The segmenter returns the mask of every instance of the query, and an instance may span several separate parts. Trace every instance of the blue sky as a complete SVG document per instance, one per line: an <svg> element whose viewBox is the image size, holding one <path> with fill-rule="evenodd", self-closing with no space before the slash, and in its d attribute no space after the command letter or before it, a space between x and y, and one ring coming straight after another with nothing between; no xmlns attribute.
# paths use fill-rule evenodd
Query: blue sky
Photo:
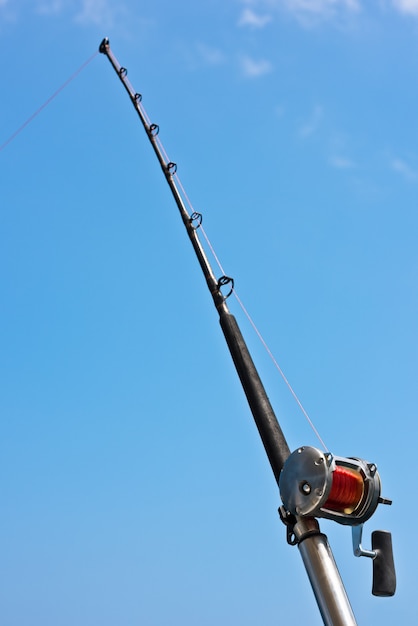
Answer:
<svg viewBox="0 0 418 626"><path fill-rule="evenodd" d="M0 210L1 349L0 364L1 554L0 615L3 626L178 625L271 625L286 622L322 624L297 548L288 547L277 513L279 494L222 337L213 305L165 181L129 100L106 58L98 54L8 145L4 143L96 51L104 35L129 76L173 161L195 210L203 212L205 230L241 298L328 447L336 455L361 457L376 463L391 507L381 507L365 526L365 548L374 529L392 530L398 577L398 594L389 600L371 597L371 562L352 556L350 530L325 521L320 525L328 535L359 624L414 624L418 615L414 597L417 551L410 523L418 513L414 493L417 422L418 140L418 0L267 0L194 2L86 0L0 0L0 57L2 89L0 127L2 198ZM291 448L320 445L234 299L232 305Z"/></svg>

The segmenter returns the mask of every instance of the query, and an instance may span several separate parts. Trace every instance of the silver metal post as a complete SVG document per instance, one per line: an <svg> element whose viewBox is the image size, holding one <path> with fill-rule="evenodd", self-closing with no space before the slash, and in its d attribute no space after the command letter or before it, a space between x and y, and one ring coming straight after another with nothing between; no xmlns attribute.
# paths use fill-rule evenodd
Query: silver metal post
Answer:
<svg viewBox="0 0 418 626"><path fill-rule="evenodd" d="M358 626L355 618L338 569L326 536L320 532L319 524L315 518L304 518L298 517L290 532L294 539L293 543L297 543L325 626Z"/></svg>

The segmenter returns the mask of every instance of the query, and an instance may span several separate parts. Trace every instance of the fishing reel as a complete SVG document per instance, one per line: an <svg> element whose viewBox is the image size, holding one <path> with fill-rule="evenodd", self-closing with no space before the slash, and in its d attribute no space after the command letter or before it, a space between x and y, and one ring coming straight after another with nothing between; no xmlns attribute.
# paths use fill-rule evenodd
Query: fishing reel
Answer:
<svg viewBox="0 0 418 626"><path fill-rule="evenodd" d="M354 556L365 556L373 559L373 594L386 596L395 594L396 581L393 558L391 536L387 531L375 531L372 535L372 550L364 550L361 544L363 524L372 516L379 504L391 504L391 501L381 497L381 482L376 465L357 458L338 457L313 447L299 447L287 458L281 473L279 483L280 493L283 503L281 514L283 521L300 518L326 518L352 527Z"/></svg>
<svg viewBox="0 0 418 626"><path fill-rule="evenodd" d="M295 515L328 518L345 525L355 525L362 524L372 516L380 502L391 503L380 497L381 485L380 478L375 464L360 459L338 457L311 447L301 447L289 456L283 468L279 484L281 496L286 509Z"/></svg>

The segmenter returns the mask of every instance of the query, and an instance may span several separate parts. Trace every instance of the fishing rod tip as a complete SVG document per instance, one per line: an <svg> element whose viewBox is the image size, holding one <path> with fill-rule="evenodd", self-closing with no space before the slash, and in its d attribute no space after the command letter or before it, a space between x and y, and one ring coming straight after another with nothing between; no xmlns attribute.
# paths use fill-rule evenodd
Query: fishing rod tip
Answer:
<svg viewBox="0 0 418 626"><path fill-rule="evenodd" d="M102 41L99 47L99 52L104 54L106 53L108 49L110 44L109 42L109 38L105 37Z"/></svg>

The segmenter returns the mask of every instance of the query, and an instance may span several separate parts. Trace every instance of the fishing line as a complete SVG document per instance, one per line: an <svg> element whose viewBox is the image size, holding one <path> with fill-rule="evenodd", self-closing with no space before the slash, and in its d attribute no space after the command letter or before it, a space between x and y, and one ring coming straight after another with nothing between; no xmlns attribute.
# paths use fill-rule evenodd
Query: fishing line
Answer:
<svg viewBox="0 0 418 626"><path fill-rule="evenodd" d="M266 351L294 399L302 412L308 423L323 447L326 452L328 449L319 433L300 400L273 354L268 345L237 293L235 288L232 289L233 293L239 305ZM215 261L221 271L222 275L226 275L225 271L219 259L213 246L202 225L200 225L200 230ZM176 181L192 213L194 212L193 206L185 190L179 177L176 172L175 176Z"/></svg>
<svg viewBox="0 0 418 626"><path fill-rule="evenodd" d="M235 287L232 290L238 303L272 361L313 431L325 450L327 449L319 433L291 385L250 315L236 292ZM96 51L93 55L86 60L39 108L0 146L0 152L23 131L39 114L46 107L66 88L97 55L100 51ZM203 227L199 226L202 234L222 274L226 274L212 244ZM194 208L177 173L174 176L192 213L194 213ZM167 163L170 162L164 146L159 137L155 137L156 141ZM149 127L150 127L150 119L146 112L144 107L139 99L137 106L141 111ZM126 70L120 67L120 71L125 73L123 81L127 83L128 91L134 92L132 85L126 77Z"/></svg>
<svg viewBox="0 0 418 626"><path fill-rule="evenodd" d="M287 387L309 424L318 439L326 452L328 449L300 400L273 354L258 328L237 293L235 288L233 288L233 293L240 307L247 318L256 334L279 373ZM223 274L225 273L212 245L206 233L202 227L201 229L204 237L218 266Z"/></svg>
<svg viewBox="0 0 418 626"><path fill-rule="evenodd" d="M274 356L250 315L243 304L234 288L233 292L235 297L244 313L272 361L289 390L316 436L323 446L324 451L328 451L328 449L319 433L297 395Z"/></svg>
<svg viewBox="0 0 418 626"><path fill-rule="evenodd" d="M21 125L0 147L0 152L17 137L24 129L27 126L38 116L40 112L50 104L68 84L74 80L81 72L99 53L97 50L93 55L86 60L55 92Z"/></svg>

